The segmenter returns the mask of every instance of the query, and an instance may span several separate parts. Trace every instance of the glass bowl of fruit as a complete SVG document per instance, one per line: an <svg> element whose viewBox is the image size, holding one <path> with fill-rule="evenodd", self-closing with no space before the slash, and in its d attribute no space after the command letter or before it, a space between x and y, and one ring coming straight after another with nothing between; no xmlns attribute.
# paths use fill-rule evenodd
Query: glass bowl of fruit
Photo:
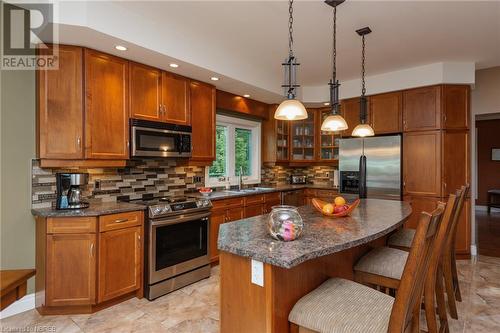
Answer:
<svg viewBox="0 0 500 333"><path fill-rule="evenodd" d="M314 208L326 216L335 218L349 216L355 208L359 205L360 201L359 198L350 204L348 204L344 198L340 196L335 198L333 204L316 198L312 199L312 204Z"/></svg>
<svg viewBox="0 0 500 333"><path fill-rule="evenodd" d="M285 241L292 241L298 238L302 233L304 225L302 218L298 211L297 207L293 206L283 205L279 205L277 206L273 206L268 221L268 231L270 235L274 238L278 240Z"/></svg>

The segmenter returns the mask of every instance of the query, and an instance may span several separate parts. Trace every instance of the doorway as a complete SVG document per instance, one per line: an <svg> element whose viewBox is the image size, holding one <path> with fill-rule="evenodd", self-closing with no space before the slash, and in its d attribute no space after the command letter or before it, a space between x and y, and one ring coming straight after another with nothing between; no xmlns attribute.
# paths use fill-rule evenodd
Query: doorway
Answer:
<svg viewBox="0 0 500 333"><path fill-rule="evenodd" d="M476 116L476 159L477 181L477 188L475 216L477 235L477 246L478 254L482 255L500 257L500 113Z"/></svg>

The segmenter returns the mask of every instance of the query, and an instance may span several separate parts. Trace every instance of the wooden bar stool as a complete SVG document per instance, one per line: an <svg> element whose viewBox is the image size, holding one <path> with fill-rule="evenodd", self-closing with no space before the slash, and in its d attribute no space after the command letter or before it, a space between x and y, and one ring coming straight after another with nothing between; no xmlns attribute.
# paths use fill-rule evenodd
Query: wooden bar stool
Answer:
<svg viewBox="0 0 500 333"><path fill-rule="evenodd" d="M436 234L443 212L442 206L430 214L422 212L413 242L401 280L396 298L355 282L338 278L329 279L320 286L300 299L295 305L289 315L290 326L291 332L299 333L312 332L348 332L352 333L379 332L419 332L420 307L426 273L429 267L431 253L435 243Z"/></svg>
<svg viewBox="0 0 500 333"><path fill-rule="evenodd" d="M440 319L440 327L443 331L447 331L448 327L442 284L442 272L438 268L440 264L446 239L449 233L453 214L457 206L456 195L450 195L446 205L440 202L437 207L440 209L445 209L442 220L440 224L431 256L429 268L426 277L424 292L424 301L428 330L433 333L438 331L435 313L435 303L437 297L438 308L438 312ZM398 249L387 247L383 247L374 249L360 259L356 264L354 268L354 272L355 280L361 283L380 286L398 291L403 270L406 264L406 259L408 252Z"/></svg>
<svg viewBox="0 0 500 333"><path fill-rule="evenodd" d="M465 200L469 190L469 185L465 185L457 192L458 204L452 219L449 236L446 241L443 251L443 260L442 267L446 289L449 311L450 309L450 316L455 319L458 319L458 314L455 300L462 301L456 265L455 242L458 224ZM391 236L388 241L388 246L406 251L409 251L413 237L415 233L415 229L409 229L405 228L398 231Z"/></svg>

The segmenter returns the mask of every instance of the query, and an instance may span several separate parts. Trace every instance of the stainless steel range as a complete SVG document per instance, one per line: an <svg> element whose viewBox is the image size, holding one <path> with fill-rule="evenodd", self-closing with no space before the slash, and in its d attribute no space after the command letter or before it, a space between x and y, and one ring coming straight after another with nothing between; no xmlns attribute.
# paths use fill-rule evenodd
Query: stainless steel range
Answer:
<svg viewBox="0 0 500 333"><path fill-rule="evenodd" d="M147 220L145 233L146 237L145 266L145 295L150 300L210 276L209 246L210 214L211 202L206 199L200 199L181 197L167 197L133 202L147 205Z"/></svg>

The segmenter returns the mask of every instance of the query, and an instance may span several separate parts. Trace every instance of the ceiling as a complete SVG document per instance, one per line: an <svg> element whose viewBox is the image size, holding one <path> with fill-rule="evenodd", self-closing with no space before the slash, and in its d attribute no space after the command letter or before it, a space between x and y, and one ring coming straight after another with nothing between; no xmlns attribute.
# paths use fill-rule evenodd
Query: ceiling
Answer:
<svg viewBox="0 0 500 333"><path fill-rule="evenodd" d="M62 41L86 43L95 48L168 69L168 62L174 60L182 63L176 72L206 81L214 74L223 78L216 83L219 88L240 94L248 93L267 102L279 102L282 76L281 62L287 55L288 3L284 1L124 1L117 2L99 1L82 3L74 2L61 4L59 21ZM500 1L358 1L348 0L338 8L338 76L343 81L359 78L361 42L355 30L368 25L374 31L367 36L367 76L438 62L474 62L477 69L500 66ZM294 3L294 50L301 64L298 77L302 86L325 86L331 74L332 9L321 1L303 0ZM128 45L130 51L119 53L111 47L117 40Z"/></svg>

